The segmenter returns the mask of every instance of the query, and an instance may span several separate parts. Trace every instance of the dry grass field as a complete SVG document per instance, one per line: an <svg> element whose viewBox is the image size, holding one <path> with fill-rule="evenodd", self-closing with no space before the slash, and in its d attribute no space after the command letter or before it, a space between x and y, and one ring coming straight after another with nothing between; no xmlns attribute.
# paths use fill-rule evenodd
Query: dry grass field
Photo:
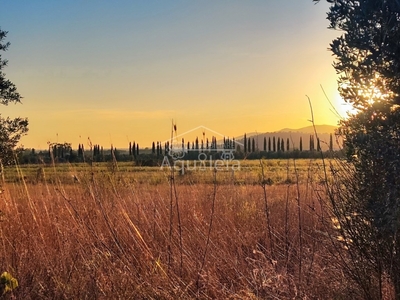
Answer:
<svg viewBox="0 0 400 300"><path fill-rule="evenodd" d="M359 297L359 292L345 277L336 260L339 251L331 235L332 225L324 207L324 178L320 161L300 160L273 160L244 162L240 171L191 170L182 175L157 168L139 168L129 164L111 165L69 165L8 167L2 171L0 237L0 272L7 271L18 280L19 286L3 297L18 299L346 299Z"/></svg>

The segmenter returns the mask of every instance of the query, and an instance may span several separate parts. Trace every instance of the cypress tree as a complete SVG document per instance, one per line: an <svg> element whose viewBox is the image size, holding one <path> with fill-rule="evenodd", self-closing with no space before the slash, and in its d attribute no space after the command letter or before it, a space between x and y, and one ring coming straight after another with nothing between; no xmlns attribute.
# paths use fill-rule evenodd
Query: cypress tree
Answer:
<svg viewBox="0 0 400 300"><path fill-rule="evenodd" d="M253 137L252 142L252 152L255 152L255 141Z"/></svg>
<svg viewBox="0 0 400 300"><path fill-rule="evenodd" d="M302 137L300 137L299 148L300 152L303 151Z"/></svg>
<svg viewBox="0 0 400 300"><path fill-rule="evenodd" d="M271 144L271 137L269 137L268 140L268 151L271 152L272 151Z"/></svg>
<svg viewBox="0 0 400 300"><path fill-rule="evenodd" d="M266 137L264 137L263 146L263 150L266 151L267 149L267 142Z"/></svg>
<svg viewBox="0 0 400 300"><path fill-rule="evenodd" d="M290 145L289 138L287 138L286 149L286 151L289 151L290 149Z"/></svg>
<svg viewBox="0 0 400 300"><path fill-rule="evenodd" d="M244 153L247 153L247 141L246 132L244 135Z"/></svg>
<svg viewBox="0 0 400 300"><path fill-rule="evenodd" d="M273 146L272 144L273 148L273 152L276 152L276 144L275 135L273 138Z"/></svg>

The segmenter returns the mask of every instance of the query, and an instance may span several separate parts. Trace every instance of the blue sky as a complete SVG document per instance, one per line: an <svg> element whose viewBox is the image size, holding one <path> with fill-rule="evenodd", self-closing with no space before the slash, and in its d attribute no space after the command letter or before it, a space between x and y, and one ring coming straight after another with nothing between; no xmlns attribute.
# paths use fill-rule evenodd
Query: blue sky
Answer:
<svg viewBox="0 0 400 300"><path fill-rule="evenodd" d="M336 90L336 75L332 66L333 58L327 49L331 40L340 33L327 29L326 13L328 5L322 2L315 6L312 1L277 0L267 1L42 1L7 1L2 1L0 28L9 32L7 38L12 44L4 56L10 64L5 70L7 77L15 83L24 98L23 104L3 108L3 114L27 116L30 121L30 132L21 142L28 147L45 148L48 142L71 142L76 145L90 137L93 143L126 147L129 141L136 141L146 146L153 141L169 138L171 119L176 120L180 133L202 125L230 136L241 135L245 132L266 132L288 127L296 128L309 125L310 114L306 94L312 99L317 124L336 124L338 119L331 111L320 87L322 85L338 110L343 112Z"/></svg>

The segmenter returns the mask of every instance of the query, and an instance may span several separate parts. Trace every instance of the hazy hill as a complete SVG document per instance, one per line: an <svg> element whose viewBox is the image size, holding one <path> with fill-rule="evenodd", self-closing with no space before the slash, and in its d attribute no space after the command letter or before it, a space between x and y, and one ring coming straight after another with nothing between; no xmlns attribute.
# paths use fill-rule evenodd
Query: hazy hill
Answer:
<svg viewBox="0 0 400 300"><path fill-rule="evenodd" d="M316 129L317 133L317 134L328 133L334 133L334 132L337 128L336 126L328 125L316 125L314 131L314 126L309 126L297 129L284 128L278 132L291 132L306 133L311 134L315 132Z"/></svg>
<svg viewBox="0 0 400 300"><path fill-rule="evenodd" d="M286 128L275 132L257 133L246 133L247 138L255 139L256 146L259 150L263 150L264 142L264 136L267 141L267 150L268 148L268 141L270 138L272 143L274 136L277 143L278 138L284 140L285 148L286 149L287 138L289 139L290 149L299 148L300 138L302 138L303 150L309 150L310 135L314 135L314 126L303 127L305 128L294 129ZM333 145L335 150L339 149L341 145L341 141L338 145L334 132L337 127L329 125L317 125L315 126L322 150L328 150L329 144L330 134L334 135L333 136ZM236 141L243 144L243 136L241 136L236 138ZM315 138L315 147L317 147L317 139Z"/></svg>

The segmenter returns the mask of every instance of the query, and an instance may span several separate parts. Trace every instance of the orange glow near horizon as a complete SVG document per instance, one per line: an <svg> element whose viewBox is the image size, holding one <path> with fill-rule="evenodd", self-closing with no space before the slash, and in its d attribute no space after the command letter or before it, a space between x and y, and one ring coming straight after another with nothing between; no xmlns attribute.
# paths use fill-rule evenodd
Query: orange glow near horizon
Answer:
<svg viewBox="0 0 400 300"><path fill-rule="evenodd" d="M326 48L339 33L327 30L326 11L330 5L322 2L317 5L301 1L282 0L278 1L176 1L148 2L128 1L116 5L111 2L54 1L27 5L15 1L5 0L0 11L1 29L9 32L6 39L12 44L4 56L10 62L5 70L8 79L15 83L23 98L23 105L3 107L4 116L29 117L29 134L21 139L21 144L28 148L46 149L48 142L72 143L75 149L79 143L86 146L90 137L92 143L107 147L127 148L133 140L142 147L151 147L152 141L163 141L169 138L171 119L177 120L178 132L186 132L203 125L230 138L253 132L272 132L287 128L295 129L310 126L310 110L306 95L312 100L315 124L337 125L339 118L333 112L319 85L326 87L328 96L333 99L337 74L332 67L332 55Z"/></svg>

